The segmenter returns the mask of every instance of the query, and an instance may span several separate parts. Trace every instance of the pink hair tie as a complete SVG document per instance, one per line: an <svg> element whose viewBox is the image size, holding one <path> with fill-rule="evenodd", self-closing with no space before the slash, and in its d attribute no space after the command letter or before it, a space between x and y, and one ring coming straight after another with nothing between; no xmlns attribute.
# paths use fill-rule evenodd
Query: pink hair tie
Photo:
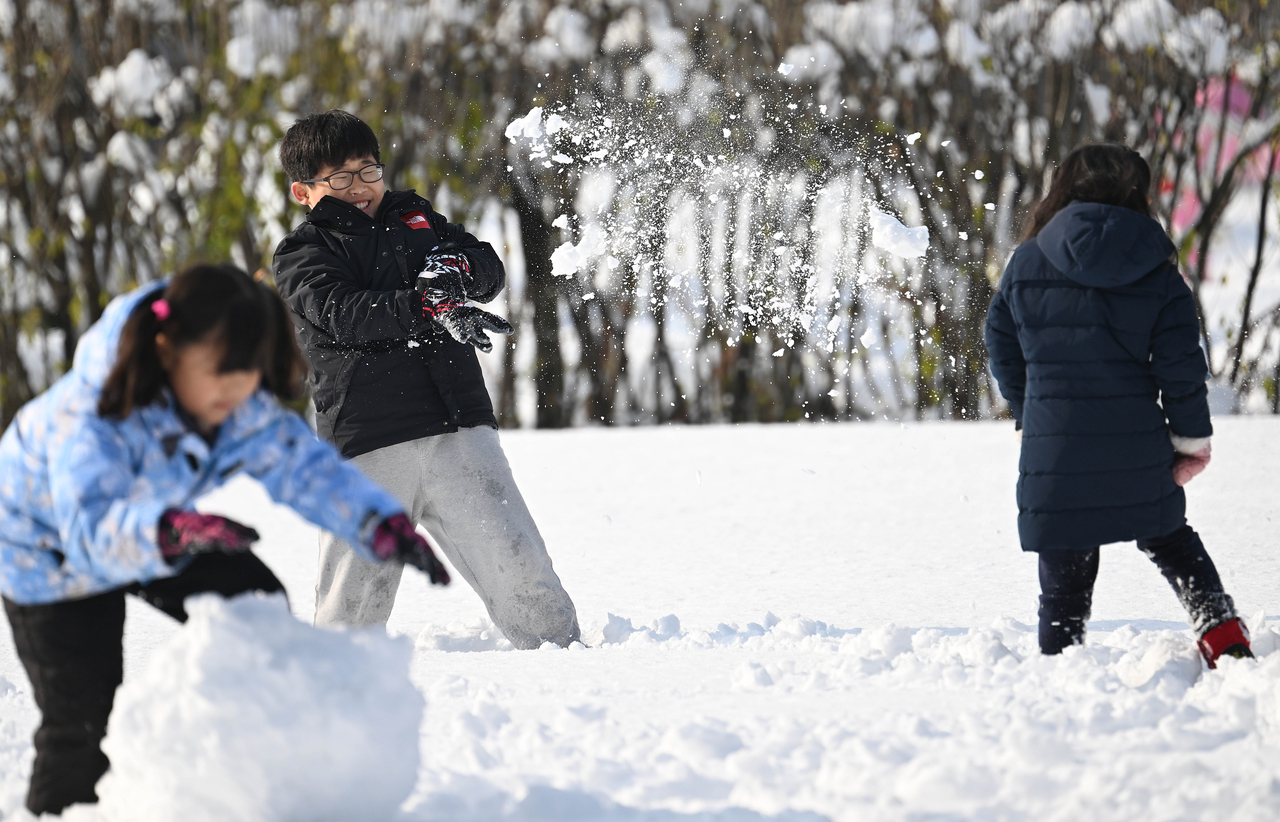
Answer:
<svg viewBox="0 0 1280 822"><path fill-rule="evenodd" d="M157 318L162 321L168 319L171 313L171 307L166 299L161 298L152 303L151 308Z"/></svg>

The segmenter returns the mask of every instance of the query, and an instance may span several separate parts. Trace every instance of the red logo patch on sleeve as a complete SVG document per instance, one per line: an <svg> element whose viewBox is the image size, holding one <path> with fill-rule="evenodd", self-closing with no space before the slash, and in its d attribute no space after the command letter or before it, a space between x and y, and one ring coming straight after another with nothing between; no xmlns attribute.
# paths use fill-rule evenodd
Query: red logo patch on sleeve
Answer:
<svg viewBox="0 0 1280 822"><path fill-rule="evenodd" d="M419 211L413 211L401 215L401 220L412 229L430 229L430 224L425 214Z"/></svg>

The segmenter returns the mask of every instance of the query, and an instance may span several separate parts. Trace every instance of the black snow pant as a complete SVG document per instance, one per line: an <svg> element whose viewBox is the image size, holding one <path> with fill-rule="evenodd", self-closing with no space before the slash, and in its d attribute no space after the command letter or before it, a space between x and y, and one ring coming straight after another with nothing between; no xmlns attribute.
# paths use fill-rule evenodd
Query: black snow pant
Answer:
<svg viewBox="0 0 1280 822"><path fill-rule="evenodd" d="M1092 593L1099 565L1099 548L1085 550L1043 550L1039 552L1039 575L1041 587L1039 614L1039 644L1043 654L1057 654L1069 645L1083 643L1085 625L1090 616ZM1232 599L1225 592L1216 568L1197 533L1187 524L1169 535L1137 541L1138 548L1155 563L1188 613L1197 636L1236 616Z"/></svg>
<svg viewBox="0 0 1280 822"><path fill-rule="evenodd" d="M284 588L268 567L250 552L232 554L214 553L200 554L179 575L75 600L23 606L4 598L5 610L13 633L16 649L29 678L43 719L34 737L35 757L26 804L32 814L59 814L71 804L96 802L95 785L110 765L100 748L117 687L123 679L123 637L126 593L135 595L183 623L187 618L183 600L192 594L214 592L227 597L249 591L278 592Z"/></svg>

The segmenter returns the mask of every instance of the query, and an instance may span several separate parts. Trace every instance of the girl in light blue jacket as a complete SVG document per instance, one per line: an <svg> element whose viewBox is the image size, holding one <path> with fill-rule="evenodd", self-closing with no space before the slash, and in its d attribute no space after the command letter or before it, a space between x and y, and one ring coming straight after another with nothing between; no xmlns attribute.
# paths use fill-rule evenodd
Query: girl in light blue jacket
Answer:
<svg viewBox="0 0 1280 822"><path fill-rule="evenodd" d="M42 718L27 803L32 813L59 813L71 803L96 801L94 786L109 765L99 746L122 674L122 642L126 593L135 595L180 620L186 619L183 601L190 594L283 590L273 573L248 550L259 535L249 526L194 510L195 500L242 472L260 482L272 498L356 546L371 561L401 561L423 569L434 583L447 584L449 575L409 521L398 502L315 437L302 419L276 402L299 394L305 369L285 307L276 293L231 265L197 265L166 283L151 284L114 300L79 342L72 369L45 393L22 408L0 441L0 594Z"/></svg>

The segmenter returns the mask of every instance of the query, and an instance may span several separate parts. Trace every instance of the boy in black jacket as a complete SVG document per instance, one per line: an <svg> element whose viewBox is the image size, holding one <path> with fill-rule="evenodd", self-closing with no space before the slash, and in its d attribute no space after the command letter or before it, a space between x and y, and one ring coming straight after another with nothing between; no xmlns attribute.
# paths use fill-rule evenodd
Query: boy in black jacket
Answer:
<svg viewBox="0 0 1280 822"><path fill-rule="evenodd" d="M492 248L432 210L430 203L412 191L385 191L377 139L367 124L347 112L335 110L299 119L286 133L279 153L295 199L311 209L305 221L279 243L274 256L275 282L292 311L301 343L311 363L311 385L320 436L332 441L368 475L397 496L415 521L425 527L467 582L479 593L495 623L518 648L535 648L547 640L563 646L580 639L575 608L554 571L540 534L515 484L498 440L495 418L474 348L492 349L485 332L511 333L507 322L466 302L490 302L504 287L504 267ZM387 622L403 569L397 564L375 565L362 561L344 541L322 534L315 623L360 626Z"/></svg>

